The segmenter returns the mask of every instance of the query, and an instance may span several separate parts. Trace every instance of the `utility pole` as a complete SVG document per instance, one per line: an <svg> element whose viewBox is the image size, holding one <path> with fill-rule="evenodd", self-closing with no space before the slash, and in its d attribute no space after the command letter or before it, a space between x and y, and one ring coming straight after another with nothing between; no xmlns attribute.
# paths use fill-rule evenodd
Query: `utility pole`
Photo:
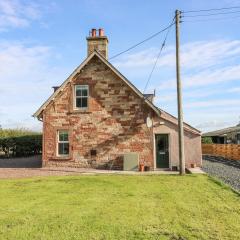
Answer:
<svg viewBox="0 0 240 240"><path fill-rule="evenodd" d="M177 92L178 112L178 130L179 150L180 173L180 175L184 175L185 173L185 162L184 143L184 138L183 119L182 100L182 87L180 75L180 53L179 55L180 42L179 37L180 39L180 30L179 32L180 22L181 12L178 10L175 11L176 31L176 70L177 88Z"/></svg>

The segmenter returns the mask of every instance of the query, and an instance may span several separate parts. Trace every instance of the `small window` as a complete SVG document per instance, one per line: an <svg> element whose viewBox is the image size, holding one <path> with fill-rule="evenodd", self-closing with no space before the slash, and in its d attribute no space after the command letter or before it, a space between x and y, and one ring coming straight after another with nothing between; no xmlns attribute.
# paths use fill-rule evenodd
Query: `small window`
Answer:
<svg viewBox="0 0 240 240"><path fill-rule="evenodd" d="M58 131L58 155L61 156L65 156L69 155L69 136L68 131L64 130L60 130L62 131Z"/></svg>
<svg viewBox="0 0 240 240"><path fill-rule="evenodd" d="M76 85L75 88L75 107L81 109L86 109L88 106L89 88L89 86L87 85Z"/></svg>

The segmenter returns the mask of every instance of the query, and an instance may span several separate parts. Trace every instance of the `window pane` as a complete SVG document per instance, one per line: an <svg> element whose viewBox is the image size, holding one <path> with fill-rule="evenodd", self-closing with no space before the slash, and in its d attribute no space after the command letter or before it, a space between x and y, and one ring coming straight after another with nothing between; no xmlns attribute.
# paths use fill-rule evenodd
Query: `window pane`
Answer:
<svg viewBox="0 0 240 240"><path fill-rule="evenodd" d="M88 96L88 89L82 89L82 96Z"/></svg>
<svg viewBox="0 0 240 240"><path fill-rule="evenodd" d="M61 155L68 155L69 153L69 143L59 143L58 146L58 154Z"/></svg>
<svg viewBox="0 0 240 240"><path fill-rule="evenodd" d="M82 90L80 89L76 89L76 96L82 96Z"/></svg>
<svg viewBox="0 0 240 240"><path fill-rule="evenodd" d="M66 131L63 135L63 141L68 141L68 133Z"/></svg>
<svg viewBox="0 0 240 240"><path fill-rule="evenodd" d="M87 98L85 97L83 98L82 99L82 107L85 108L87 107Z"/></svg>
<svg viewBox="0 0 240 240"><path fill-rule="evenodd" d="M66 131L59 131L59 141L68 141L68 132Z"/></svg>
<svg viewBox="0 0 240 240"><path fill-rule="evenodd" d="M86 85L79 85L75 86L75 88L76 96L80 96L78 97L83 96L88 96L88 86Z"/></svg>
<svg viewBox="0 0 240 240"><path fill-rule="evenodd" d="M69 153L69 143L64 143L63 146L63 151L65 155L68 155Z"/></svg>
<svg viewBox="0 0 240 240"><path fill-rule="evenodd" d="M63 155L63 143L59 143L58 146L58 153L59 155Z"/></svg>
<svg viewBox="0 0 240 240"><path fill-rule="evenodd" d="M86 97L80 97L76 98L76 107L79 108L87 108L88 106L88 98Z"/></svg>
<svg viewBox="0 0 240 240"><path fill-rule="evenodd" d="M76 98L76 106L77 108L81 108L82 106L82 98Z"/></svg>

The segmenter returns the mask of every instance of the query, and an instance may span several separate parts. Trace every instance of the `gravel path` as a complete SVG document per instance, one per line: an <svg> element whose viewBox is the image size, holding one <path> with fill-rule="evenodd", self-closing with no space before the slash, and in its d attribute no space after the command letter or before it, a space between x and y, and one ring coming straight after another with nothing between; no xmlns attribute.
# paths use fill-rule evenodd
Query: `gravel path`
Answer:
<svg viewBox="0 0 240 240"><path fill-rule="evenodd" d="M240 161L233 160L229 160L219 157L207 156L203 156L203 170L209 174L211 176L216 177L223 181L225 183L229 185L234 189L238 191L240 191Z"/></svg>

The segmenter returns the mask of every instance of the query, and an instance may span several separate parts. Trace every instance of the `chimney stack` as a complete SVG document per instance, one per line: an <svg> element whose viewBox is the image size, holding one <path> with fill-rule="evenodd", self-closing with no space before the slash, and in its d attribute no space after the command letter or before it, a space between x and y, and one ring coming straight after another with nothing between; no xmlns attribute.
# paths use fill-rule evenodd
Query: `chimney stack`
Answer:
<svg viewBox="0 0 240 240"><path fill-rule="evenodd" d="M87 40L87 51L88 57L94 50L98 51L101 55L107 59L108 57L108 39L104 34L104 30L103 28L99 28L98 31L97 31L94 27L90 32L90 36L86 38ZM97 37L97 32L98 32L98 36Z"/></svg>

